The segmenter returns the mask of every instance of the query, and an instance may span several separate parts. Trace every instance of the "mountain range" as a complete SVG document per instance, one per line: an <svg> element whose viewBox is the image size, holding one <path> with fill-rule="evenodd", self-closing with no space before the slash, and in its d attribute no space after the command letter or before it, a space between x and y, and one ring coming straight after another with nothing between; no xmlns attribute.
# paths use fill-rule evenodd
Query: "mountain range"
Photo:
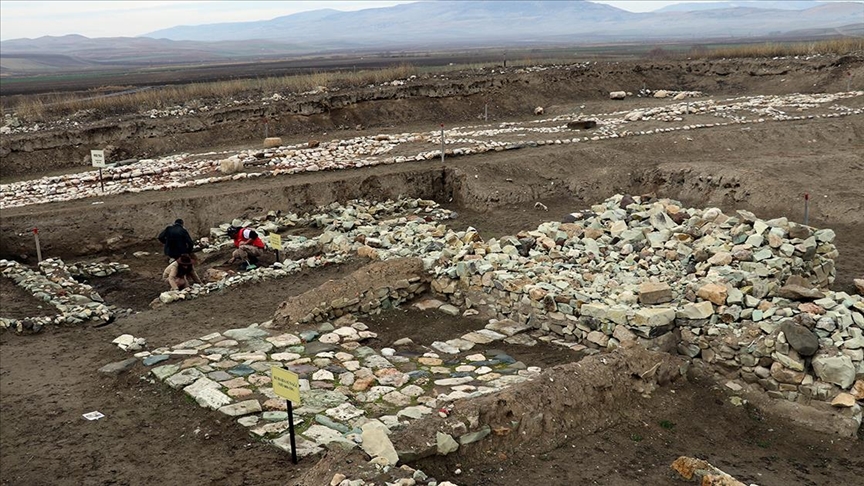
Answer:
<svg viewBox="0 0 864 486"><path fill-rule="evenodd" d="M493 47L520 47L588 43L726 40L734 38L792 36L803 33L861 35L864 31L864 3L851 2L775 1L757 1L679 4L648 13L634 13L607 5L578 0L562 1L494 1L488 0L444 1L427 1L347 12L323 9L259 21L171 27L134 38L88 38L81 36L46 37L3 41L0 45L0 73L38 72L111 66L138 66L191 62L220 62L327 53Z"/></svg>

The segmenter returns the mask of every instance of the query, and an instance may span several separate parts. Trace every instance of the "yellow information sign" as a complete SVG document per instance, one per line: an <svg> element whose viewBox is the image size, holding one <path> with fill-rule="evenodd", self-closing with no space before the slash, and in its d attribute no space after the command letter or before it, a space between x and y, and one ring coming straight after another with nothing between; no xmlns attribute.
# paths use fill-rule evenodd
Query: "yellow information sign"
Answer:
<svg viewBox="0 0 864 486"><path fill-rule="evenodd" d="M277 367L271 367L272 384L274 391L277 395L291 401L294 405L300 405L300 396L299 377L296 373Z"/></svg>
<svg viewBox="0 0 864 486"><path fill-rule="evenodd" d="M269 233L269 244L272 249L278 250L282 250L282 239L280 234L274 233Z"/></svg>

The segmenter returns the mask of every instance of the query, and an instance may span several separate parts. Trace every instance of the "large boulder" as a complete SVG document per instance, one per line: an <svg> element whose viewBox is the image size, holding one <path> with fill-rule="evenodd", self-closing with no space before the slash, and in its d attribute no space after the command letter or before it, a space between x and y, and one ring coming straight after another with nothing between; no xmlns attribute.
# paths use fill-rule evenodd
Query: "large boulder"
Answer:
<svg viewBox="0 0 864 486"><path fill-rule="evenodd" d="M837 385L844 389L848 388L854 383L856 376L856 370L852 359L848 356L830 356L822 355L813 359L812 364L816 375L823 381Z"/></svg>
<svg viewBox="0 0 864 486"><path fill-rule="evenodd" d="M818 337L806 327L791 320L786 320L781 324L781 328L790 346L802 356L812 356L818 350L819 342Z"/></svg>

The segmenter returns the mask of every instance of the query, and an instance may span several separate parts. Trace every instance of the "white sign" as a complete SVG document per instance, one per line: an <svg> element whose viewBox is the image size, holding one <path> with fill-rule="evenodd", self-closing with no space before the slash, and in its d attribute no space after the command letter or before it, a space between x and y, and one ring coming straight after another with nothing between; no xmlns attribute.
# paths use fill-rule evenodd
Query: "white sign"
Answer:
<svg viewBox="0 0 864 486"><path fill-rule="evenodd" d="M91 161L93 167L102 168L106 167L105 161L104 150L91 150Z"/></svg>

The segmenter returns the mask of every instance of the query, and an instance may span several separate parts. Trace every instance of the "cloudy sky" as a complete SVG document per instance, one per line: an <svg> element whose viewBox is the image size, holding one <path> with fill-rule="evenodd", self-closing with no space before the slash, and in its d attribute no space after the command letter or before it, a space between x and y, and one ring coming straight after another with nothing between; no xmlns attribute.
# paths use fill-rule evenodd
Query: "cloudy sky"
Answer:
<svg viewBox="0 0 864 486"><path fill-rule="evenodd" d="M205 0L193 1L175 0L167 1L13 1L0 0L0 40L29 37L34 38L47 35L56 36L70 34L79 34L89 37L135 36L172 26L263 20L305 11L326 8L346 11L389 6L408 2L404 0L380 1L355 0L351 1L209 1ZM683 1L625 0L597 0L604 3L635 12L645 12Z"/></svg>

